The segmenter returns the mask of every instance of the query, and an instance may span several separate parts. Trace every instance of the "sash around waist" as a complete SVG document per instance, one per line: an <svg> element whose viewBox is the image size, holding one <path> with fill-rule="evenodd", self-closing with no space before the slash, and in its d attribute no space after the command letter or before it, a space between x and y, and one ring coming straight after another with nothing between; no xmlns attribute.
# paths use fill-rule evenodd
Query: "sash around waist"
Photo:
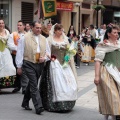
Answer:
<svg viewBox="0 0 120 120"><path fill-rule="evenodd" d="M4 44L4 42L0 40L0 52L3 52L4 50L7 46L6 45L6 41Z"/></svg>

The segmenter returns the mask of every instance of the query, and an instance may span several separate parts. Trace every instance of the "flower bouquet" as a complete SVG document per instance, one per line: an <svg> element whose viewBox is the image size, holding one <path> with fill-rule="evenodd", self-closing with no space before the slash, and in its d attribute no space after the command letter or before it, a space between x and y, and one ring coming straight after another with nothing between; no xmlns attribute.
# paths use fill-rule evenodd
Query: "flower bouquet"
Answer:
<svg viewBox="0 0 120 120"><path fill-rule="evenodd" d="M99 38L95 38L95 42L98 44L99 43L101 39Z"/></svg>
<svg viewBox="0 0 120 120"><path fill-rule="evenodd" d="M71 58L76 55L77 52L75 48L75 42L73 40L70 46L69 44L67 47L66 56L65 54L64 59L63 68L68 67L68 64Z"/></svg>

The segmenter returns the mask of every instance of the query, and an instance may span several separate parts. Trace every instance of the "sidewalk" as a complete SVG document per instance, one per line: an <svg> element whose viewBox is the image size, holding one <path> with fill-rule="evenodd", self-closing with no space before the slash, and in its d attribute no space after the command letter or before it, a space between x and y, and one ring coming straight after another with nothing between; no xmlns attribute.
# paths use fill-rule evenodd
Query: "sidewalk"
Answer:
<svg viewBox="0 0 120 120"><path fill-rule="evenodd" d="M94 84L94 70L91 70L91 71L85 74L78 76L78 92L79 90L78 94L78 98L79 97L76 103L76 106L79 106L84 108L88 108L94 111L98 111L98 104L99 106L98 101L98 99L96 91L96 86Z"/></svg>

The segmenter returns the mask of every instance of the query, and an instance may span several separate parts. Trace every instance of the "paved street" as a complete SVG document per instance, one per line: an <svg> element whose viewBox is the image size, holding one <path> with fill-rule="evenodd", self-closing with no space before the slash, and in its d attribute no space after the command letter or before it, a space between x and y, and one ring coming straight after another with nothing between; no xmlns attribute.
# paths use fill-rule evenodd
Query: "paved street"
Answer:
<svg viewBox="0 0 120 120"><path fill-rule="evenodd" d="M30 105L33 109L32 111L28 111L24 110L20 107L23 96L20 92L16 94L13 94L11 93L12 89L3 89L0 95L0 120L103 120L103 116L99 114L98 109L98 105L97 94L95 93L96 89L95 85L93 84L94 74L94 65L93 63L88 66L85 66L82 62L81 65L79 69L77 69L78 77L78 97L79 97L74 108L71 112L67 113L58 113L48 112L46 111L41 114L43 115L36 115L35 112L34 108L31 101Z"/></svg>

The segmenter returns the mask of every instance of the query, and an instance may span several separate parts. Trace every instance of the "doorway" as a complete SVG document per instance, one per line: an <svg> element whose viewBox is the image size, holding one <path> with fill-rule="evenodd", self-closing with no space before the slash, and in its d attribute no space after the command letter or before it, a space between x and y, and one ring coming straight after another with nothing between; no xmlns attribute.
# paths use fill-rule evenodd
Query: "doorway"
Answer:
<svg viewBox="0 0 120 120"><path fill-rule="evenodd" d="M82 23L81 27L83 27L81 29L88 27L89 27L90 23L90 15L88 14L82 14Z"/></svg>
<svg viewBox="0 0 120 120"><path fill-rule="evenodd" d="M75 30L76 30L76 25L77 17L77 13L75 12L71 12L71 25L73 25Z"/></svg>

